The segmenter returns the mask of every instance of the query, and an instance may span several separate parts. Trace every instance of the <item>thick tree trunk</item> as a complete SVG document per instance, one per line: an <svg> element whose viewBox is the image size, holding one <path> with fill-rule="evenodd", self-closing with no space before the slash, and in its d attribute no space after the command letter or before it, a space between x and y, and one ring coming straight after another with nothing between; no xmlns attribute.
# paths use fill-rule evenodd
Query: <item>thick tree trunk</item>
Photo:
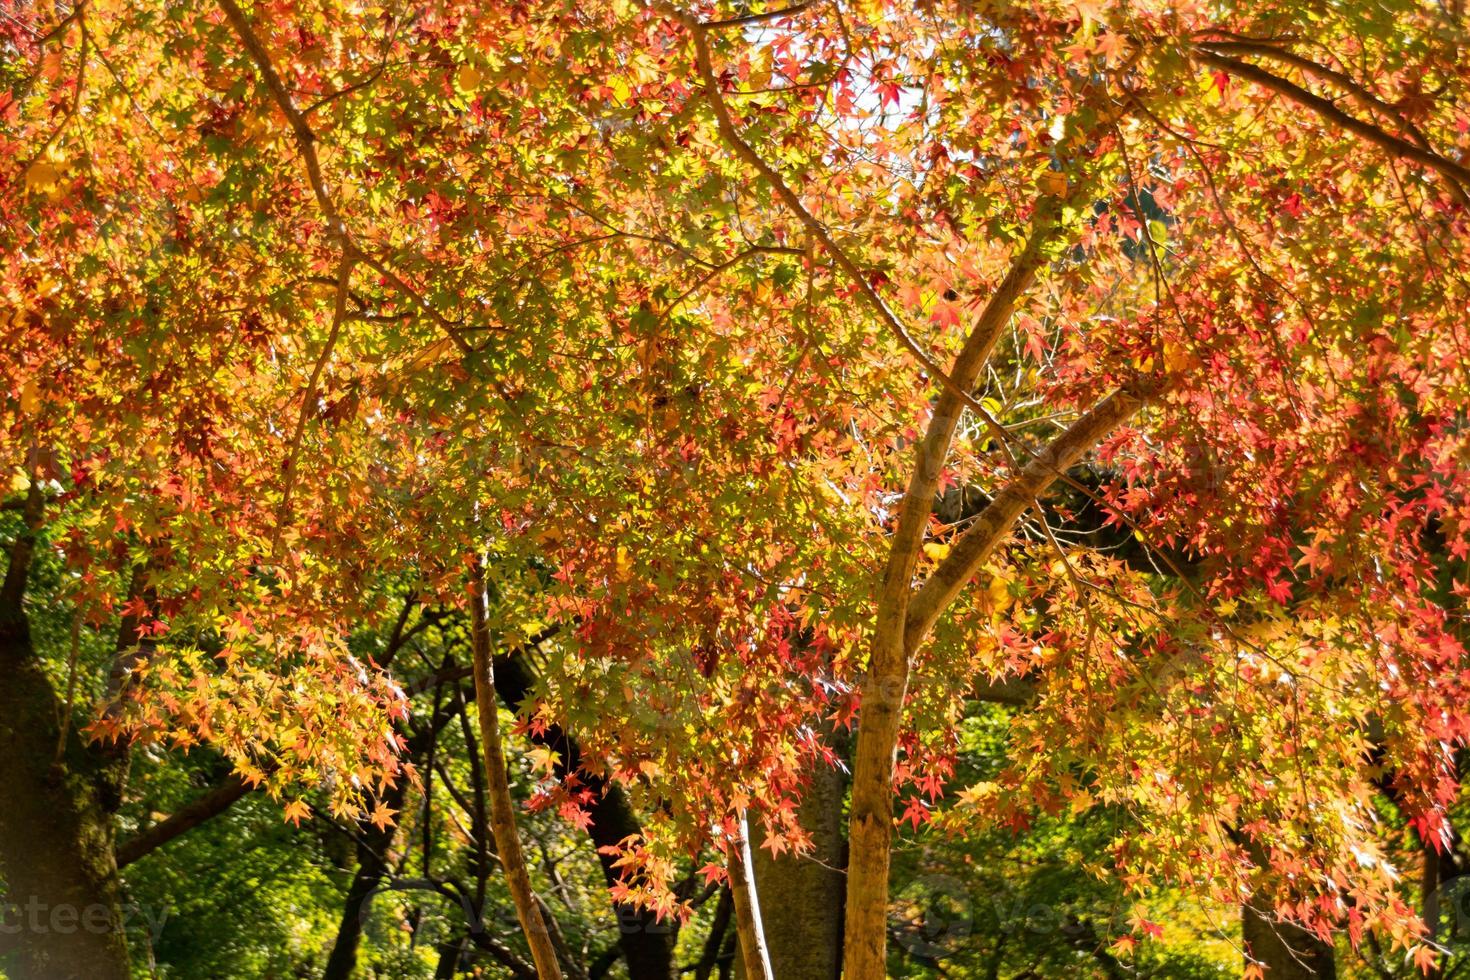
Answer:
<svg viewBox="0 0 1470 980"><path fill-rule="evenodd" d="M813 774L797 818L813 840L813 852L798 857L788 853L774 859L768 849L756 846L752 862L755 883L762 907L769 912L764 918L764 932L772 970L777 978L801 978L805 980L836 980L840 976L845 878L841 870L846 862L846 843L843 831L843 801L846 788L846 775L840 770L823 766ZM737 961L737 978L743 976Z"/></svg>
<svg viewBox="0 0 1470 980"><path fill-rule="evenodd" d="M60 703L33 649L27 621L18 607L0 612L0 875L6 888L0 901L0 971L14 980L126 980L129 974L109 813L97 801L90 756L73 733L60 760L56 760Z"/></svg>
<svg viewBox="0 0 1470 980"><path fill-rule="evenodd" d="M1247 905L1242 907L1242 938L1248 963L1254 961L1265 970L1265 980L1335 980L1337 975L1333 947L1296 925L1269 918Z"/></svg>
<svg viewBox="0 0 1470 980"><path fill-rule="evenodd" d="M561 973L551 935L533 891L519 839L499 728L497 700L485 609L486 596L483 572L477 561L471 577L472 642L477 711L486 779L486 787L491 828L519 922L528 942L539 977L543 980L561 980Z"/></svg>

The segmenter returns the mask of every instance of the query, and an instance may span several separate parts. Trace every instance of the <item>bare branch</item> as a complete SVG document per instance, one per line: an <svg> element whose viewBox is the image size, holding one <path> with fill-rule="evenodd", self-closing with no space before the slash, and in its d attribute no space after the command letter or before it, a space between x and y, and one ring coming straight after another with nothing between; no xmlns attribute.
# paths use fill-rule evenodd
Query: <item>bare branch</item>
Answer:
<svg viewBox="0 0 1470 980"><path fill-rule="evenodd" d="M768 20L777 19L796 15L816 5L821 0L805 0L786 7L719 20L701 22L699 26L704 29L717 29L738 26L743 26Z"/></svg>

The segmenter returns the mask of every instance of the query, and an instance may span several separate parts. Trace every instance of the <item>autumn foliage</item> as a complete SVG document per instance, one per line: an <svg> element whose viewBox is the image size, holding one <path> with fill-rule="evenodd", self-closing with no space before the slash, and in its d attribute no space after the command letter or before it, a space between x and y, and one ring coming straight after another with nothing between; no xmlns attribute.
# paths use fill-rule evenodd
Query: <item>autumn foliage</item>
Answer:
<svg viewBox="0 0 1470 980"><path fill-rule="evenodd" d="M883 977L889 839L919 829L958 835L1105 807L1118 821L1097 869L1141 891L1166 885L1226 906L1251 903L1320 936L1378 940L1430 963L1433 949L1384 841L1385 798L1431 849L1450 845L1457 751L1470 733L1464 606L1470 550L1470 76L1465 17L1450 4L927 2L422 4L272 0L160 4L0 2L0 350L0 417L9 501L65 563L64 598L87 631L133 624L115 681L93 694L85 736L102 744L211 746L299 822L323 799L335 819L388 819L380 794L405 779L402 680L352 637L392 623L402 594L455 611L490 600L484 629L506 648L535 644L541 683L516 735L565 728L581 743L579 773L545 772L530 805L585 827L591 777L621 784L644 815L642 836L623 842L614 897L679 917L678 862L711 847L707 877L720 882L747 822L775 853L810 846L796 815L813 771L853 766L846 975ZM1008 767L975 785L956 780L959 720L979 701L1013 704ZM857 731L850 764L829 735ZM1151 938L1141 918L1117 949Z"/></svg>

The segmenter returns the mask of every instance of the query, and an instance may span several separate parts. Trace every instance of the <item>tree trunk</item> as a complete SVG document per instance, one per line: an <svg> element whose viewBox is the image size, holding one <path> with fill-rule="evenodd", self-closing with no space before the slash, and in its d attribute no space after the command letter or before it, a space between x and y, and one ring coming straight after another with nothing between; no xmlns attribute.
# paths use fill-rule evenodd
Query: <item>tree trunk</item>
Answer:
<svg viewBox="0 0 1470 980"><path fill-rule="evenodd" d="M498 709L485 608L486 596L483 571L477 560L471 575L472 642L477 710L481 739L492 833L521 927L527 939L539 977L543 980L561 980L561 973L549 930L533 891L516 828L515 807L510 791L498 720Z"/></svg>
<svg viewBox="0 0 1470 980"><path fill-rule="evenodd" d="M364 921L371 898L381 885L385 870L378 858L363 853L365 849L359 844L359 866L345 896L342 918L322 976L324 980L350 980L355 970Z"/></svg>
<svg viewBox="0 0 1470 980"><path fill-rule="evenodd" d="M66 737L61 758L57 758L61 704L35 652L22 603L30 546L25 540L14 548L0 603L0 874L6 889L0 904L0 969L14 980L126 980L129 973L110 816L97 799L92 758L73 732Z"/></svg>
<svg viewBox="0 0 1470 980"><path fill-rule="evenodd" d="M359 837L357 847L358 867L344 900L343 912L338 931L323 973L323 980L350 980L355 970L362 933L372 898L382 885L389 872L383 858L392 846L398 825L391 824L380 828L364 823L359 825ZM408 781L401 778L383 797L383 802L392 809L401 811Z"/></svg>
<svg viewBox="0 0 1470 980"><path fill-rule="evenodd" d="M450 980L457 975L463 957L464 947L464 939L456 939L452 941L441 943L439 947L440 955L436 965L434 980Z"/></svg>
<svg viewBox="0 0 1470 980"><path fill-rule="evenodd" d="M619 926L619 945L631 980L673 980L676 972L674 954L675 922L671 919L660 922L651 910L627 903L613 903ZM588 832L609 887L619 882L620 870L614 866L615 857L600 851L642 833L641 821L619 785L585 774L580 774L584 784L593 795L593 802L587 807L591 821ZM517 712L531 697L536 679L521 656L496 658L494 666L498 692L508 707ZM558 726L549 726L541 736L531 736L532 740L556 751L555 775L562 779L580 768L580 747L576 741Z"/></svg>
<svg viewBox="0 0 1470 980"><path fill-rule="evenodd" d="M1336 980L1334 947L1299 926L1265 916L1246 904L1242 909L1242 938L1248 965L1252 960L1264 969L1266 980Z"/></svg>
<svg viewBox="0 0 1470 980"><path fill-rule="evenodd" d="M1044 260L1044 245L1056 233L1050 214L1040 218L1037 228L978 319L950 371L950 383L940 393L924 437L916 449L910 481L900 508L877 598L876 621L867 675L863 678L851 806L844 965L850 980L883 980L886 973L886 935L890 853L893 828L892 773L909 671L911 649L924 637L922 628L910 643L907 625L913 593L912 581L942 472L965 405L960 393L971 390L1016 306Z"/></svg>
<svg viewBox="0 0 1470 980"><path fill-rule="evenodd" d="M740 961L746 980L774 980L765 940L759 901L751 871L751 855L747 822L743 810L739 818L738 837L729 842L728 869L739 943Z"/></svg>
<svg viewBox="0 0 1470 980"><path fill-rule="evenodd" d="M693 967L694 980L710 980L711 973L717 967L733 910L733 899L730 888L727 886L721 889L710 931L703 948L701 958Z"/></svg>
<svg viewBox="0 0 1470 980"><path fill-rule="evenodd" d="M811 836L814 848L810 854L799 856L788 854L773 858L766 848L755 847L752 866L757 891L762 907L770 912L763 921L771 968L777 979L836 980L840 976L845 878L841 870L846 861L842 806L847 782L844 772L822 765L813 775L797 816L801 825ZM737 960L736 977L744 977Z"/></svg>

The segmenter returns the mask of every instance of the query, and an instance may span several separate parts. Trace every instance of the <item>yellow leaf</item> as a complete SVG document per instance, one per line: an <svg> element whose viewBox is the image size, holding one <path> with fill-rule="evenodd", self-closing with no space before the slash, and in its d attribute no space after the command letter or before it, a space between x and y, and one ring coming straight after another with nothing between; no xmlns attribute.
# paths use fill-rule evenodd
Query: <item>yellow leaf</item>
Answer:
<svg viewBox="0 0 1470 980"><path fill-rule="evenodd" d="M1171 373L1180 373L1190 366L1191 358L1188 350L1179 344L1169 341L1164 344L1163 352L1165 368Z"/></svg>
<svg viewBox="0 0 1470 980"><path fill-rule="evenodd" d="M1067 188L1067 180L1064 174L1056 171L1046 170L1037 179L1037 189L1044 195L1058 197L1065 195Z"/></svg>
<svg viewBox="0 0 1470 980"><path fill-rule="evenodd" d="M553 750L539 745L530 749L527 754L534 768L544 770L549 773L553 771L556 763L559 759L559 754Z"/></svg>
<svg viewBox="0 0 1470 980"><path fill-rule="evenodd" d="M958 792L958 802L963 805L976 805L995 794L1000 789L999 784L991 781L982 781Z"/></svg>
<svg viewBox="0 0 1470 980"><path fill-rule="evenodd" d="M26 414L33 414L40 408L40 395L38 385L33 381L27 381L21 387L19 394L20 409Z"/></svg>
<svg viewBox="0 0 1470 980"><path fill-rule="evenodd" d="M464 64L456 71L455 82L456 86L462 93L470 93L476 91L483 80L483 76L477 68L469 64Z"/></svg>
<svg viewBox="0 0 1470 980"><path fill-rule="evenodd" d="M61 168L49 160L41 159L32 163L26 172L25 183L28 190L39 191L49 191L56 186L61 176Z"/></svg>
<svg viewBox="0 0 1470 980"><path fill-rule="evenodd" d="M950 554L951 548L949 544L934 542L928 542L923 545L924 554L930 559L937 562L945 559Z"/></svg>
<svg viewBox="0 0 1470 980"><path fill-rule="evenodd" d="M1001 575L997 575L991 579L987 587L987 596L992 610L999 612L1007 607L1010 602L1009 579Z"/></svg>

